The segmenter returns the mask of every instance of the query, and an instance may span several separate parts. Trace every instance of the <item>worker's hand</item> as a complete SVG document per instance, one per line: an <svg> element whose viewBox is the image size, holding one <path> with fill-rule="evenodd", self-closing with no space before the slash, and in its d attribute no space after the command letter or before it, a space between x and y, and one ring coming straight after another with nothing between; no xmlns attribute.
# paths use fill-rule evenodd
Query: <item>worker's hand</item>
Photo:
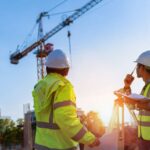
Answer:
<svg viewBox="0 0 150 150"><path fill-rule="evenodd" d="M130 88L132 81L133 83L134 77L132 75L128 74L127 74L124 80L124 88L126 89Z"/></svg>
<svg viewBox="0 0 150 150"><path fill-rule="evenodd" d="M92 143L93 144L87 145L92 148L100 145L100 141L99 138L96 138L94 142Z"/></svg>
<svg viewBox="0 0 150 150"><path fill-rule="evenodd" d="M125 92L124 88L121 88L115 91L114 92L115 96L116 95L120 94L121 97L121 93L124 94Z"/></svg>
<svg viewBox="0 0 150 150"><path fill-rule="evenodd" d="M121 98L122 96L122 94L126 94L126 90L125 92L124 88L121 88L121 89L114 91L114 93L117 97Z"/></svg>
<svg viewBox="0 0 150 150"><path fill-rule="evenodd" d="M126 106L131 110L135 110L135 105L126 103Z"/></svg>

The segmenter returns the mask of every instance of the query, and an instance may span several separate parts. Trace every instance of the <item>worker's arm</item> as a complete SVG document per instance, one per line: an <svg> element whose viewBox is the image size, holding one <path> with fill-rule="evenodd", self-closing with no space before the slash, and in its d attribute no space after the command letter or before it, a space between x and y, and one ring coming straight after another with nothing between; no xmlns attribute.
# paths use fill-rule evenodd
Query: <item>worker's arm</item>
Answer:
<svg viewBox="0 0 150 150"><path fill-rule="evenodd" d="M127 95L131 94L131 85L134 79L135 78L131 75L133 74L127 74L124 80L124 88L123 88L126 94L129 94Z"/></svg>
<svg viewBox="0 0 150 150"><path fill-rule="evenodd" d="M89 145L92 144L97 141L95 136L90 132L86 130L82 124L81 124L79 119L77 116L76 108L75 103L75 95L72 87L69 86L71 85L67 85L63 87L57 92L54 104L54 119L57 124L64 133L65 134L69 137L76 141L80 142L81 143Z"/></svg>

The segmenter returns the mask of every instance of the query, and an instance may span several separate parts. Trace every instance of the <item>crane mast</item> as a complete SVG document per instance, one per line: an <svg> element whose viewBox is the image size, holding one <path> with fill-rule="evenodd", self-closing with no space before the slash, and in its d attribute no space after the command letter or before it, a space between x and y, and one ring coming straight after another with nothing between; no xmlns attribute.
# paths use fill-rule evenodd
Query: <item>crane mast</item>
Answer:
<svg viewBox="0 0 150 150"><path fill-rule="evenodd" d="M37 51L35 52L37 60L37 74L38 80L42 79L45 75L46 74L45 65L44 67L45 61L45 57L47 56L45 52L45 48L44 45L45 47L45 42L43 42L45 41L41 42L39 46L37 47ZM36 22L39 24L38 31L38 36L37 40L40 40L43 36L44 35L43 32L43 25L42 18L48 16L48 13L46 12L41 12Z"/></svg>
<svg viewBox="0 0 150 150"><path fill-rule="evenodd" d="M18 50L10 55L10 62L13 64L18 64L19 60L25 56L33 50L44 43L44 42L55 34L59 31L65 27L70 25L74 21L85 13L92 8L102 1L103 0L91 0L77 11L68 17L62 22L59 24L46 34L31 45L25 49L21 51Z"/></svg>

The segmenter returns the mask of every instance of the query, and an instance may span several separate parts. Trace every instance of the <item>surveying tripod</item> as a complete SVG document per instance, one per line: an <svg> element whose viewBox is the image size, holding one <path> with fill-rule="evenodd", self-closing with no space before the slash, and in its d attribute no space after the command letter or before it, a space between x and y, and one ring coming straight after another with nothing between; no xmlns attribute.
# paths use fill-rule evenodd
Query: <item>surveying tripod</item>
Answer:
<svg viewBox="0 0 150 150"><path fill-rule="evenodd" d="M125 123L124 119L125 117L125 104L126 104L127 108L130 114L136 123L137 123L137 119L135 114L133 110L130 109L129 105L125 103L125 102L124 97L125 96L121 93L117 92L115 92L116 97L117 95L117 100L116 98L114 105L114 109L116 109L116 112L115 112L117 116L116 115L117 119L117 129L118 133L117 138L117 150L124 150L125 144L125 125L124 127Z"/></svg>

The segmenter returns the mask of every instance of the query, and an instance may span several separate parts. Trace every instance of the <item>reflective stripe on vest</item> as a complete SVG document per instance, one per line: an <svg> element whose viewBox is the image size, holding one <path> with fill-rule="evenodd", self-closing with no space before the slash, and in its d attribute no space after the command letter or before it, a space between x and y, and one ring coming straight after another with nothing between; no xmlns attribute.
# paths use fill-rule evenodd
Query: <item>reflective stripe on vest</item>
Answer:
<svg viewBox="0 0 150 150"><path fill-rule="evenodd" d="M61 107L62 107L70 105L77 107L75 106L77 105L70 100L66 100L68 101L58 102L53 105L54 110L55 109Z"/></svg>
<svg viewBox="0 0 150 150"><path fill-rule="evenodd" d="M150 133L149 135L150 131L150 111L142 110L139 112L138 121L138 137L141 138L145 140L150 140ZM150 83L148 82L144 87L141 93L143 96L148 97L150 94Z"/></svg>
<svg viewBox="0 0 150 150"><path fill-rule="evenodd" d="M52 104L52 109L50 114L49 121L48 123L44 122L37 121L36 123L37 127L41 128L56 129L56 130L59 129L58 125L54 123L53 122L53 110L60 107L69 106L69 105L76 106L75 103L74 104L71 100L60 102L58 102L54 104L53 105L54 97L55 92L53 95L52 102L53 106Z"/></svg>
<svg viewBox="0 0 150 150"><path fill-rule="evenodd" d="M42 128L55 129L59 129L58 125L57 124L53 124L42 122L38 122L36 123L37 127Z"/></svg>
<svg viewBox="0 0 150 150"><path fill-rule="evenodd" d="M76 107L76 104L69 100L68 101L58 102L54 104L53 108L55 109L66 106L70 106L68 105ZM78 141L85 135L86 131L83 126L78 133L73 137L72 138L73 140Z"/></svg>
<svg viewBox="0 0 150 150"><path fill-rule="evenodd" d="M36 122L37 126L37 127L42 128L55 129L57 129L55 130L59 129L58 125L54 123L53 122L53 106L55 94L55 91L52 96L52 100L51 104L52 106L50 114L49 121L48 123L39 121Z"/></svg>
<svg viewBox="0 0 150 150"><path fill-rule="evenodd" d="M60 149L50 148L37 144L36 143L34 147L38 150L77 150L77 147L75 147L67 149Z"/></svg>
<svg viewBox="0 0 150 150"><path fill-rule="evenodd" d="M146 122L138 121L138 123L140 126L149 127L150 127L150 122Z"/></svg>
<svg viewBox="0 0 150 150"><path fill-rule="evenodd" d="M83 126L78 133L73 137L72 138L73 140L78 141L85 135L86 131Z"/></svg>
<svg viewBox="0 0 150 150"><path fill-rule="evenodd" d="M140 115L146 116L150 116L150 111L140 111L139 114Z"/></svg>

